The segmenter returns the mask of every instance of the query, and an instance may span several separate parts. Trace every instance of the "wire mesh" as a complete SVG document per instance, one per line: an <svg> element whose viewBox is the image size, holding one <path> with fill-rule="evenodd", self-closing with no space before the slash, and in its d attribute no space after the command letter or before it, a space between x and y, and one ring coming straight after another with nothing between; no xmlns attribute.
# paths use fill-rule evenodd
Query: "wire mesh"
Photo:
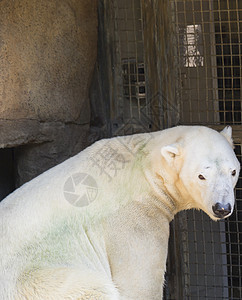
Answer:
<svg viewBox="0 0 242 300"><path fill-rule="evenodd" d="M242 2L238 0L171 0L174 9L177 40L177 44L179 59L179 69L181 105L181 114L180 123L198 124L241 124L241 59L242 19Z"/></svg>
<svg viewBox="0 0 242 300"><path fill-rule="evenodd" d="M227 221L225 224L226 240L227 261L228 281L229 293L230 299L242 299L242 253L242 178L240 173L239 180L236 189L236 194L235 192L236 197L235 210L231 217ZM241 152L241 144L235 144L235 151L240 162L241 162L242 153Z"/></svg>
<svg viewBox="0 0 242 300"><path fill-rule="evenodd" d="M116 88L119 100L117 105L117 99L113 99L113 119L116 126L113 130L113 135L128 134L146 131L144 127L148 125L141 120L143 115L147 114L146 80L143 45L144 44L143 35L142 14L140 2L139 0L125 0L123 1L113 1L115 34L116 56L115 68L119 70L119 80L115 88Z"/></svg>
<svg viewBox="0 0 242 300"><path fill-rule="evenodd" d="M194 211L190 211L184 214L186 219L187 228L184 228L187 239L186 242L188 246L186 251L183 252L184 258L184 277L185 281L184 292L185 299L228 299L228 287L226 253L224 226L224 222L216 223L209 219L205 214Z"/></svg>
<svg viewBox="0 0 242 300"><path fill-rule="evenodd" d="M165 47L162 39L162 35L168 39L167 32L161 32L162 27L170 30L165 21L159 16L153 19L152 15L154 8L152 4L147 7L146 1L134 0L115 0L110 2L112 6L113 13L111 23L114 28L113 34L109 42L113 48L111 53L112 57L113 78L111 84L113 91L111 98L111 111L112 135L119 135L151 131L174 125L177 119L178 111L176 104L173 103L173 88L169 81L171 72L167 67L167 63L161 63L164 58L167 60L168 52L170 56L170 60L174 61L174 58L167 42ZM159 2L157 7L165 8L164 4ZM154 52L151 58L151 51ZM170 8L166 6L167 11ZM164 3L170 3L166 1Z"/></svg>

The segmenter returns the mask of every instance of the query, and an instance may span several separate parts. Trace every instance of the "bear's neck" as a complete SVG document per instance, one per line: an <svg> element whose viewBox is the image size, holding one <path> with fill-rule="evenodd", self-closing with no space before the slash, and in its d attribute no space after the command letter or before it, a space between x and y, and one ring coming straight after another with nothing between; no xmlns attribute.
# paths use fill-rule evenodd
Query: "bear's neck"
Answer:
<svg viewBox="0 0 242 300"><path fill-rule="evenodd" d="M149 199L146 200L152 203L149 204L154 205L160 209L161 214L162 214L167 217L167 218L169 222L173 219L175 214L178 212L177 201L175 201L174 196L170 194L162 179L159 175L155 173L155 174L148 171L145 171L145 176L150 186L151 190L150 189Z"/></svg>

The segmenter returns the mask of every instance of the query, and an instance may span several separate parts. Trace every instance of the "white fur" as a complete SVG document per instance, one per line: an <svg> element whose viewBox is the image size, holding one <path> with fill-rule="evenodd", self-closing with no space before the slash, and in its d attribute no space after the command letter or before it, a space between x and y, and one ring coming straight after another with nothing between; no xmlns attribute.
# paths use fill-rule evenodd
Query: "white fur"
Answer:
<svg viewBox="0 0 242 300"><path fill-rule="evenodd" d="M3 200L0 205L0 299L8 300L19 299L113 299L161 299L166 261L169 232L169 223L179 210L194 208L203 209L211 218L216 219L211 208L217 202L228 201L233 207L234 201L233 190L237 181L240 167L232 148L231 130L227 128L221 134L208 128L196 126L192 127L181 126L159 132L99 141L74 157L46 172L20 188ZM82 207L73 206L66 200L63 190L66 182L71 175L80 173L89 174L98 184L97 197L88 206ZM205 176L206 180L199 180L198 174ZM110 149L114 150L114 155L108 156ZM236 176L230 175L233 170L237 172Z"/></svg>

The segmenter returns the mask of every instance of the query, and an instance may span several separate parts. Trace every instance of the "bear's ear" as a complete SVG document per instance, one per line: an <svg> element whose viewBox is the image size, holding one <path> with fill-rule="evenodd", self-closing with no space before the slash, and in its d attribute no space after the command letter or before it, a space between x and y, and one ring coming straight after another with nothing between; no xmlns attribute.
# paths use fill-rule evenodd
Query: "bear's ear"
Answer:
<svg viewBox="0 0 242 300"><path fill-rule="evenodd" d="M233 147L232 131L232 130L231 126L226 126L220 133L224 136L232 147Z"/></svg>
<svg viewBox="0 0 242 300"><path fill-rule="evenodd" d="M168 163L172 163L175 157L179 155L180 155L180 153L179 148L177 144L170 144L172 145L168 145L161 148L161 155L165 158Z"/></svg>

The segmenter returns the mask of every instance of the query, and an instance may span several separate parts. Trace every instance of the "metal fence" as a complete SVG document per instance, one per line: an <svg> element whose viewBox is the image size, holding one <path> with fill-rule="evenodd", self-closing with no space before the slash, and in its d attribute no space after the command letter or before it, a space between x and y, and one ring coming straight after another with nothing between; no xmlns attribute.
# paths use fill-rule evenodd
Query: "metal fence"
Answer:
<svg viewBox="0 0 242 300"><path fill-rule="evenodd" d="M180 124L202 124L221 130L225 124L233 125L237 157L241 158L242 127L241 120L241 95L242 9L242 0L154 0L150 1L140 0L101 0L100 5L102 13L100 17L102 44L106 57L106 77L102 79L107 81L110 110L110 135L152 131ZM191 300L200 299L242 299L242 269L241 264L242 250L241 246L242 228L242 181L240 177L236 191L237 201L233 215L227 220L213 223L203 212L192 211L179 213L171 226L171 232L164 298L170 300L187 299Z"/></svg>
<svg viewBox="0 0 242 300"><path fill-rule="evenodd" d="M241 124L241 62L242 2L238 0L207 0L203 1L193 0L175 0L171 1L174 10L179 61L179 75L181 86L181 122L192 124L196 123L213 124Z"/></svg>

